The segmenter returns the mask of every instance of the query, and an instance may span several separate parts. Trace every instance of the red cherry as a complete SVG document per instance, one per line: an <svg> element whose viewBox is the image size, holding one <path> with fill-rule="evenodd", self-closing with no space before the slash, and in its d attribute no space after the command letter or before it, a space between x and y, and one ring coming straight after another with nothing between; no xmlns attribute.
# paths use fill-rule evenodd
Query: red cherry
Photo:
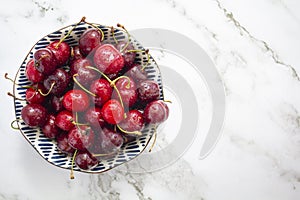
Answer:
<svg viewBox="0 0 300 200"><path fill-rule="evenodd" d="M71 55L70 60L72 61L85 57L81 54L79 46L73 46L75 47L71 47Z"/></svg>
<svg viewBox="0 0 300 200"><path fill-rule="evenodd" d="M74 120L72 112L71 112L67 110L62 110L64 111L59 112L56 117L55 119L55 123L56 125L57 126L62 129L62 130L67 131L71 130L74 126L73 122Z"/></svg>
<svg viewBox="0 0 300 200"><path fill-rule="evenodd" d="M47 121L45 123L42 128L42 131L44 135L48 138L52 139L56 137L58 134L62 132L55 124L55 116L50 114L51 115L48 115Z"/></svg>
<svg viewBox="0 0 300 200"><path fill-rule="evenodd" d="M68 140L68 134L67 134L64 132L60 134L56 137L57 145L58 149L64 153L69 154L67 155L72 155L74 153L75 149L69 145Z"/></svg>
<svg viewBox="0 0 300 200"><path fill-rule="evenodd" d="M84 150L90 147L92 144L94 140L95 135L93 129L92 131L91 127L84 125L79 125L81 126L76 126L71 129L68 133L68 143L74 148L80 150Z"/></svg>
<svg viewBox="0 0 300 200"><path fill-rule="evenodd" d="M40 72L39 72L35 66L34 60L32 59L27 63L26 68L26 76L28 79L30 81L34 83L42 82L44 79L44 75Z"/></svg>
<svg viewBox="0 0 300 200"><path fill-rule="evenodd" d="M112 99L108 101L103 105L103 106L101 110L101 114L102 114L104 120L110 124L117 124L121 122L124 118L124 110L119 101L115 100L116 99Z"/></svg>
<svg viewBox="0 0 300 200"><path fill-rule="evenodd" d="M79 47L82 54L86 56L93 51L96 47L100 46L101 42L102 35L101 32L96 29L88 29L80 36L79 41Z"/></svg>
<svg viewBox="0 0 300 200"><path fill-rule="evenodd" d="M141 112L137 110L130 110L130 111L126 113L126 117L127 116L119 125L122 129L129 132L142 131L142 130L144 127L144 121L143 116Z"/></svg>
<svg viewBox="0 0 300 200"><path fill-rule="evenodd" d="M145 80L141 82L140 83L137 89L139 98L143 103L147 103L152 101L158 99L159 95L159 88L158 84L154 81L150 80Z"/></svg>
<svg viewBox="0 0 300 200"><path fill-rule="evenodd" d="M57 61L55 57L53 52L50 49L46 48L41 48L43 49L39 49L35 52L33 56L34 58L35 66L37 70L45 75L49 75L50 74L56 69L57 65Z"/></svg>
<svg viewBox="0 0 300 200"><path fill-rule="evenodd" d="M76 154L75 159L75 164L81 169L86 170L91 169L97 165L99 161L93 155L87 151L80 151Z"/></svg>
<svg viewBox="0 0 300 200"><path fill-rule="evenodd" d="M111 98L112 93L112 89L109 82L106 80L102 78L100 79L98 79L93 82L92 83L90 87L90 92L91 92L97 96L95 97L93 97L95 105L99 106L99 107L101 106Z"/></svg>
<svg viewBox="0 0 300 200"><path fill-rule="evenodd" d="M125 107L131 107L134 105L137 100L138 96L135 83L132 78L126 77L128 78L123 77L125 78L121 78L116 82L116 86L119 92ZM112 95L114 99L120 99L116 90L114 90Z"/></svg>
<svg viewBox="0 0 300 200"><path fill-rule="evenodd" d="M45 108L39 104L29 104L22 108L21 115L22 118L25 123L26 124L31 127L42 126L44 125L46 121L47 113Z"/></svg>
<svg viewBox="0 0 300 200"><path fill-rule="evenodd" d="M161 123L168 119L169 113L169 109L167 105L161 100L156 100L154 101L149 103L146 107L143 114L144 114L144 118L146 123L155 124Z"/></svg>
<svg viewBox="0 0 300 200"><path fill-rule="evenodd" d="M85 92L81 90L74 89L69 91L64 95L62 102L64 108L70 111L77 112L81 112L85 110L89 107L89 97Z"/></svg>
<svg viewBox="0 0 300 200"><path fill-rule="evenodd" d="M55 41L51 43L46 47L48 48L52 51L56 59L57 63L58 66L62 66L62 65L66 64L70 56L70 46L65 42Z"/></svg>
<svg viewBox="0 0 300 200"><path fill-rule="evenodd" d="M124 66L124 59L121 54L113 45L109 44L104 44L100 46L95 50L94 58L94 62L96 66L98 69L106 74L111 74L118 73Z"/></svg>
<svg viewBox="0 0 300 200"><path fill-rule="evenodd" d="M45 89L43 85L42 84L38 84L34 86L27 89L26 92L25 97L27 102L31 104L34 103L38 104L42 104L45 100L45 96L41 95L41 93L37 90L40 90L44 92L45 92Z"/></svg>
<svg viewBox="0 0 300 200"><path fill-rule="evenodd" d="M91 107L85 112L84 117L85 121L91 125L92 127L97 129L101 127L104 127L105 123L101 114L101 109L97 107Z"/></svg>

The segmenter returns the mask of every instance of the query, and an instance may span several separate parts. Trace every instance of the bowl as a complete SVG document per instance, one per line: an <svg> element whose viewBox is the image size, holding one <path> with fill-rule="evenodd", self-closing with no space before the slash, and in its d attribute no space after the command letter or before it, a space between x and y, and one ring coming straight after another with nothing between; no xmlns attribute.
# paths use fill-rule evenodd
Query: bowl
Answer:
<svg viewBox="0 0 300 200"><path fill-rule="evenodd" d="M29 144L30 144L43 159L53 165L63 169L72 170L87 173L101 173L114 168L135 158L143 152L147 146L153 135L156 127L150 126L152 127L147 126L143 129L142 134L133 141L122 146L120 150L112 157L101 160L98 165L91 169L87 170L83 170L72 164L72 157L65 154L59 150L55 141L45 137L40 128L34 128L30 127L23 122L21 118L21 110L27 103L18 99L25 99L25 90L24 86L30 85L31 83L27 78L25 72L26 66L29 60L33 58L34 51L45 47L52 42L60 39L67 35L70 30L73 29L71 34L63 40L71 46L75 46L78 45L78 41L81 34L86 30L90 28L97 27L103 31L104 35L104 42L114 43L114 39L111 30L111 26L102 25L95 23L89 23L82 21L79 23L73 24L60 29L49 34L39 40L30 50L18 70L15 77L15 84L13 89L14 99L15 114L17 126L21 133ZM147 73L148 78L157 82L159 86L160 94L159 99L164 99L161 75L159 68L152 56L150 54L150 59L148 62L148 56L143 52L137 52L135 62L143 65L147 62L149 63L145 69ZM127 40L128 36L121 28L114 28L114 33L115 37L118 41ZM130 40L135 49L145 50L143 46L131 35Z"/></svg>

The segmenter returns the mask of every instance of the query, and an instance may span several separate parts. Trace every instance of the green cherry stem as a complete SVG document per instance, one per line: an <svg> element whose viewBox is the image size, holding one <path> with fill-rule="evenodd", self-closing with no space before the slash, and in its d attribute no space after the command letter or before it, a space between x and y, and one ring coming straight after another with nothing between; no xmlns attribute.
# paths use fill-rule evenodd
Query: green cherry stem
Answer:
<svg viewBox="0 0 300 200"><path fill-rule="evenodd" d="M16 119L12 121L10 125L12 129L16 130L20 130L19 126L14 126L14 124L20 121L20 119Z"/></svg>
<svg viewBox="0 0 300 200"><path fill-rule="evenodd" d="M130 52L128 53L133 52L138 52L145 53L147 56L147 60L146 64L143 64L142 66L142 70L143 70L147 67L150 62L150 58L149 49L143 50L137 49L133 49L135 50L128 50L125 52Z"/></svg>
<svg viewBox="0 0 300 200"><path fill-rule="evenodd" d="M78 150L76 149L74 153L72 158L71 165L70 179L74 179L75 178L74 173L74 169L73 171L74 165L74 163L76 155Z"/></svg>
<svg viewBox="0 0 300 200"><path fill-rule="evenodd" d="M123 129L117 124L117 127L123 132L130 135L138 135L139 136L143 134L139 131L131 131L133 132L127 131Z"/></svg>
<svg viewBox="0 0 300 200"><path fill-rule="evenodd" d="M127 35L128 39L127 43L126 44L120 51L121 54L126 48L127 48L130 43L130 37L131 37L129 33L126 28L122 25L118 23L117 25L118 27L123 29Z"/></svg>
<svg viewBox="0 0 300 200"><path fill-rule="evenodd" d="M100 31L101 35L101 43L104 39L104 33L102 29L101 29L96 25L95 24L84 21L85 23L95 28Z"/></svg>
<svg viewBox="0 0 300 200"><path fill-rule="evenodd" d="M77 75L78 77L78 74L74 74L73 77L73 81L81 88L86 92L91 95L95 97L97 95L93 93L88 90L81 84L79 82L76 78Z"/></svg>
<svg viewBox="0 0 300 200"><path fill-rule="evenodd" d="M111 26L111 30L112 36L116 44L118 44L118 41L115 36L114 32L114 28L115 27Z"/></svg>
<svg viewBox="0 0 300 200"><path fill-rule="evenodd" d="M16 83L15 82L12 78L8 77L8 73L5 73L4 78L12 82L13 84L25 89L31 88L33 86L22 86Z"/></svg>
<svg viewBox="0 0 300 200"><path fill-rule="evenodd" d="M56 83L57 82L52 82L50 88L47 93L43 93L41 89L38 89L38 92L43 96L48 96L51 92L53 88Z"/></svg>
<svg viewBox="0 0 300 200"><path fill-rule="evenodd" d="M12 97L17 100L22 101L26 101L26 99L21 99L16 97L16 96L9 92L7 92L7 95Z"/></svg>
<svg viewBox="0 0 300 200"><path fill-rule="evenodd" d="M110 85L113 87L117 81L121 79L122 78L126 78L128 80L128 84L126 86L127 89L131 88L130 87L130 78L126 76L120 76L118 77L111 82Z"/></svg>
<svg viewBox="0 0 300 200"><path fill-rule="evenodd" d="M60 44L70 35L73 31L81 22L85 22L85 17L82 17L80 21L71 29L70 29L66 35L62 38L61 38L57 44L56 44L55 48L57 49Z"/></svg>
<svg viewBox="0 0 300 200"><path fill-rule="evenodd" d="M120 100L121 105L124 109L124 106L122 98L120 93L118 89L112 80L106 75L98 69L94 67L90 66L88 66L85 68L91 69L101 74L110 84L110 86L114 88L117 93ZM126 119L126 115L124 112L124 116Z"/></svg>
<svg viewBox="0 0 300 200"><path fill-rule="evenodd" d="M156 142L157 137L157 133L156 126L152 127L154 128L154 132L153 135L154 133L153 138L154 136L153 142L149 150L149 152L151 152Z"/></svg>

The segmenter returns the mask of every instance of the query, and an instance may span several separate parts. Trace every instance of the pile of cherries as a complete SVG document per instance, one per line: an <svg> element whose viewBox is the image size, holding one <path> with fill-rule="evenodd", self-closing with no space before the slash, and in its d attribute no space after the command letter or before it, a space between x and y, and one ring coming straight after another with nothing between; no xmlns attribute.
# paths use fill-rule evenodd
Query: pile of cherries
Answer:
<svg viewBox="0 0 300 200"><path fill-rule="evenodd" d="M21 112L22 119L29 127L39 127L46 138L53 139L60 151L73 157L73 161L80 169L87 170L93 168L103 159L107 159L117 153L123 145L141 135L145 126L149 124L157 125L163 122L168 118L169 110L165 102L159 99L159 88L158 83L147 78L146 66L136 62L137 51L148 55L148 51L135 49L129 39L125 41L117 41L114 36L114 42L105 41L101 28L94 26L85 31L80 37L77 46L70 46L64 41L65 37L58 41L54 41L44 48L39 49L34 52L33 57L26 65L26 75L31 84L26 91L26 103ZM124 27L124 31L128 33Z"/></svg>

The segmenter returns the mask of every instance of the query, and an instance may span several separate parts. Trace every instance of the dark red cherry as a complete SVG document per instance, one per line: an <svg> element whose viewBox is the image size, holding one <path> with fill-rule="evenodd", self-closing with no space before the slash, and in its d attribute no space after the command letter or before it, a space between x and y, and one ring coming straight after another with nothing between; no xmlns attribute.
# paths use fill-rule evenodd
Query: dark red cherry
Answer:
<svg viewBox="0 0 300 200"><path fill-rule="evenodd" d="M113 45L109 44L103 44L96 49L95 52L93 59L94 59L94 63L98 69L106 74L112 74L117 73L122 70L122 69L124 65L124 59L121 54Z"/></svg>
<svg viewBox="0 0 300 200"><path fill-rule="evenodd" d="M49 76L45 79L43 83L47 91L51 90L51 92L52 94L57 95L61 95L66 89L70 81L70 75L64 69L60 68L58 68ZM51 89L52 84L54 84L53 88Z"/></svg>
<svg viewBox="0 0 300 200"><path fill-rule="evenodd" d="M65 109L66 109L73 112L80 112L84 111L89 107L90 103L89 97L83 90L73 89L74 90L70 90L65 94L64 95L62 102L63 105Z"/></svg>
<svg viewBox="0 0 300 200"><path fill-rule="evenodd" d="M130 107L134 105L136 101L138 96L135 83L132 78L126 77L128 78L123 77L125 78L121 78L116 82L116 86L119 92L125 107ZM119 96L116 90L114 90L113 93L113 98L119 100Z"/></svg>
<svg viewBox="0 0 300 200"><path fill-rule="evenodd" d="M130 42L127 46L127 41L121 41L116 45L116 49L120 51L124 59L124 65L127 67L132 66L132 65L134 62L136 55L136 53L134 52L129 52L127 51L134 50L134 47Z"/></svg>
<svg viewBox="0 0 300 200"><path fill-rule="evenodd" d="M41 84L37 84L32 87L28 88L26 91L25 97L27 102L31 104L34 103L38 104L42 104L45 100L45 96L44 96L38 91L41 90L43 92L45 92L45 89L43 85Z"/></svg>
<svg viewBox="0 0 300 200"><path fill-rule="evenodd" d="M78 69L82 67L91 66L92 66L92 62L88 59L84 58L81 58L77 59L71 62L70 69L71 75L77 74L78 73Z"/></svg>
<svg viewBox="0 0 300 200"><path fill-rule="evenodd" d="M130 111L126 113L126 118L121 122L120 122L119 126L124 130L129 132L140 131L144 128L144 122L143 115L140 111L136 110L130 110Z"/></svg>
<svg viewBox="0 0 300 200"><path fill-rule="evenodd" d="M107 128L103 128L103 130L99 132L99 134L94 143L93 144L91 151L96 154L109 154L105 156L105 155L99 156L103 158L108 158L118 151L123 144L124 142L124 140L121 134L120 133L113 130Z"/></svg>
<svg viewBox="0 0 300 200"><path fill-rule="evenodd" d="M72 62L71 67L70 65L71 73L72 77L75 73L76 74L76 78L78 82L86 86L88 85L98 77L98 76L97 72L91 69L87 68L88 66L92 66L92 64L90 60L84 58L80 58Z"/></svg>
<svg viewBox="0 0 300 200"><path fill-rule="evenodd" d="M26 68L26 76L28 80L34 83L42 82L44 79L44 75L40 72L39 72L35 66L35 64L33 59L32 59L27 63Z"/></svg>
<svg viewBox="0 0 300 200"><path fill-rule="evenodd" d="M57 65L57 61L54 54L53 53L50 49L46 48L41 48L43 49L39 49L33 54L36 69L40 72L46 75L49 75L56 69Z"/></svg>
<svg viewBox="0 0 300 200"><path fill-rule="evenodd" d="M87 55L95 49L96 47L100 46L101 42L102 35L100 31L96 29L88 29L80 36L79 41L79 47L82 54L86 56Z"/></svg>
<svg viewBox="0 0 300 200"><path fill-rule="evenodd" d="M71 51L70 60L72 61L85 57L81 54L79 46L73 46L75 47L71 47Z"/></svg>
<svg viewBox="0 0 300 200"><path fill-rule="evenodd" d="M51 111L56 113L57 112L62 111L64 108L62 102L63 97L51 96L50 101L50 107Z"/></svg>
<svg viewBox="0 0 300 200"><path fill-rule="evenodd" d="M68 143L74 148L79 150L83 150L89 148L92 144L94 141L95 134L93 130L92 130L90 126L83 125L79 125L72 128L68 133Z"/></svg>
<svg viewBox="0 0 300 200"><path fill-rule="evenodd" d="M109 82L105 79L101 78L102 79L98 79L94 81L93 81L90 87L90 92L91 92L97 96L93 97L95 105L99 106L99 107L101 106L111 98L112 93L112 89Z"/></svg>
<svg viewBox="0 0 300 200"><path fill-rule="evenodd" d="M147 73L143 70L141 65L137 64L134 64L126 73L126 75L132 78L136 83L140 83L142 81L147 80Z"/></svg>
<svg viewBox="0 0 300 200"><path fill-rule="evenodd" d="M91 169L97 165L99 161L93 155L87 151L78 151L75 157L75 163L80 169L87 170Z"/></svg>
<svg viewBox="0 0 300 200"><path fill-rule="evenodd" d="M69 145L68 140L68 134L64 132L60 134L56 137L57 145L58 149L64 153L69 154L67 155L72 155L75 151L75 149Z"/></svg>
<svg viewBox="0 0 300 200"><path fill-rule="evenodd" d="M28 104L22 108L21 115L22 118L25 123L26 124L31 127L42 126L45 124L47 117L47 113L45 108L39 104Z"/></svg>
<svg viewBox="0 0 300 200"><path fill-rule="evenodd" d="M158 99L159 95L159 88L158 84L154 81L150 80L145 80L141 82L140 83L137 89L139 98L142 102L147 103L154 100Z"/></svg>
<svg viewBox="0 0 300 200"><path fill-rule="evenodd" d="M74 120L72 112L66 110L62 110L64 111L59 112L56 117L55 120L56 127L57 126L61 129L65 131L67 131L71 130L74 126Z"/></svg>
<svg viewBox="0 0 300 200"><path fill-rule="evenodd" d="M124 109L118 100L112 99L108 101L102 106L101 113L103 118L107 123L112 124L117 124L121 122L124 118Z"/></svg>
<svg viewBox="0 0 300 200"><path fill-rule="evenodd" d="M70 51L70 47L66 42L54 41L55 42L51 42L47 47L48 48L52 51L56 59L57 63L58 66L62 66L66 64L69 59L71 50Z"/></svg>
<svg viewBox="0 0 300 200"><path fill-rule="evenodd" d="M84 117L85 121L91 125L92 127L97 129L103 127L104 127L105 123L105 122L102 117L101 113L101 109L97 107L91 107L85 112Z"/></svg>
<svg viewBox="0 0 300 200"><path fill-rule="evenodd" d="M154 124L158 124L163 122L168 119L169 113L169 109L167 105L161 100L156 100L154 101L149 103L146 107L143 114L144 115L144 119L146 123Z"/></svg>
<svg viewBox="0 0 300 200"><path fill-rule="evenodd" d="M51 114L50 115L49 114L45 123L42 127L42 131L44 135L48 138L52 139L56 137L58 134L62 132L55 124L55 116Z"/></svg>

